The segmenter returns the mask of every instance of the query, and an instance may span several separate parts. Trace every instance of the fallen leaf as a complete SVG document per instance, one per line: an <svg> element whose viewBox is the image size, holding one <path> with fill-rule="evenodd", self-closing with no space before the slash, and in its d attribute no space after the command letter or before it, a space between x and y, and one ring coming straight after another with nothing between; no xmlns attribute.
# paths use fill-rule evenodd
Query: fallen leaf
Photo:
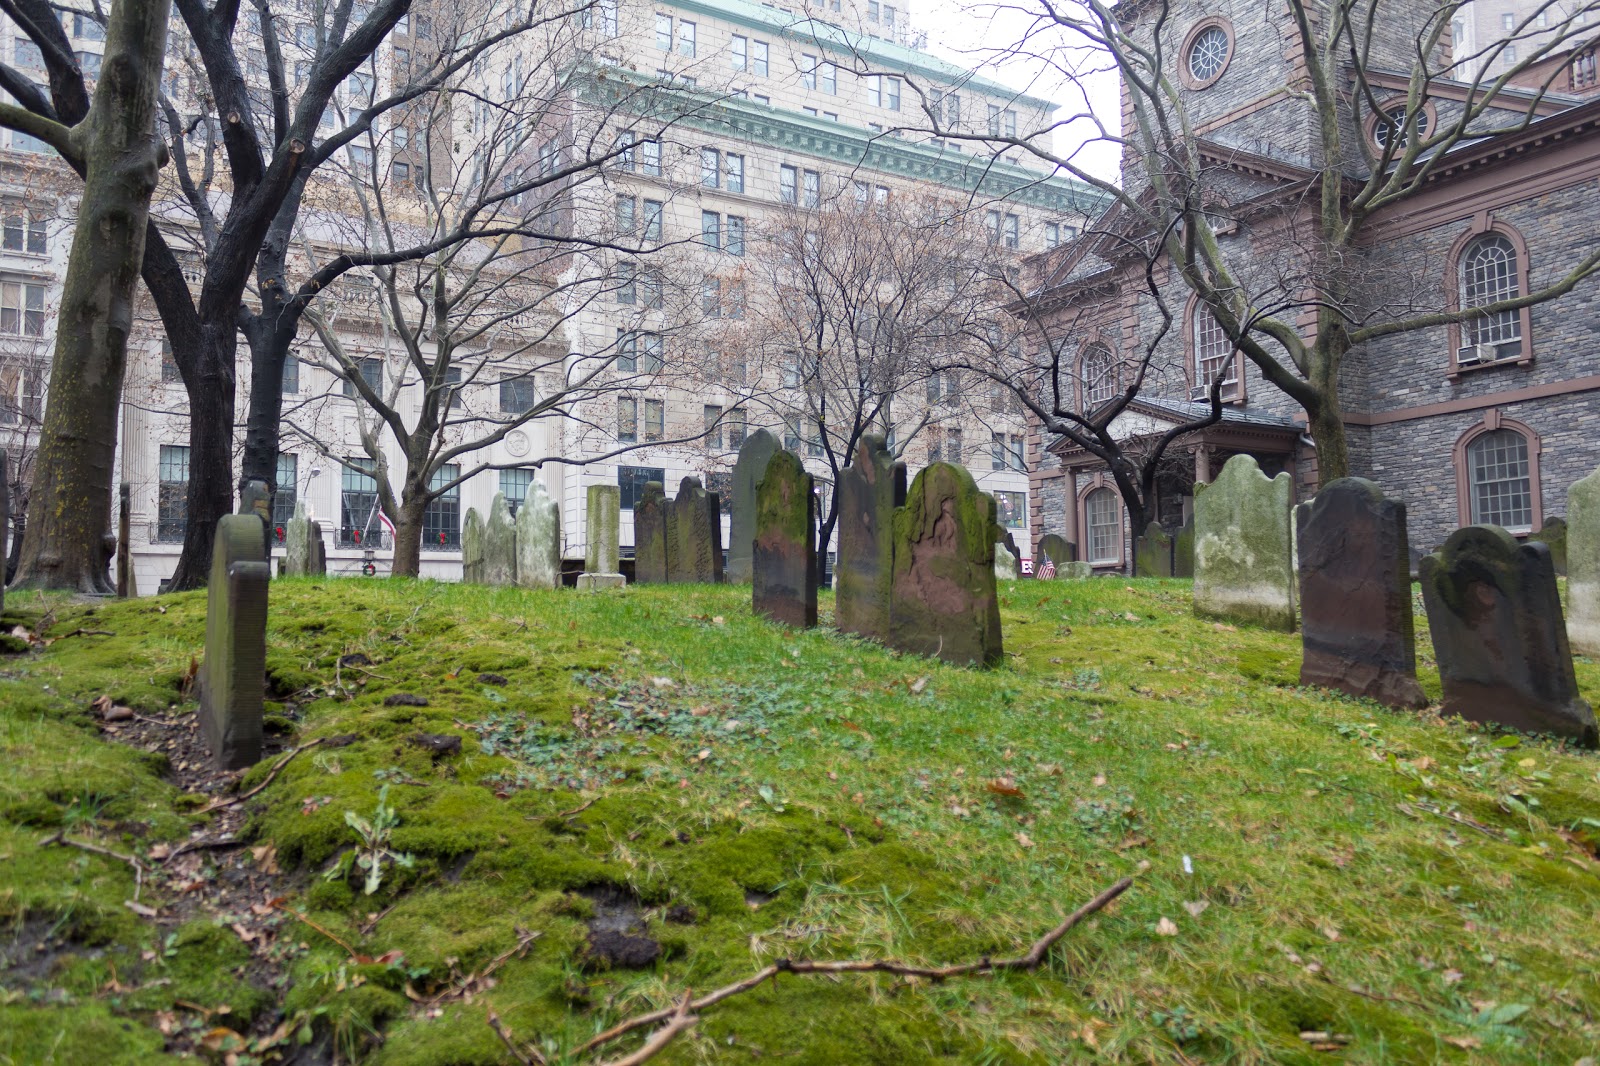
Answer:
<svg viewBox="0 0 1600 1066"><path fill-rule="evenodd" d="M1331 923L1325 923L1320 926L1318 931L1329 940L1333 942L1338 942L1341 938L1340 930L1336 926Z"/></svg>
<svg viewBox="0 0 1600 1066"><path fill-rule="evenodd" d="M1468 1035L1461 1036L1450 1036L1444 1037L1445 1042L1461 1049L1476 1049L1481 1047L1481 1039Z"/></svg>
<svg viewBox="0 0 1600 1066"><path fill-rule="evenodd" d="M1025 832L1019 832L1014 836L1018 843L1024 848L1031 848L1035 846L1035 842Z"/></svg>
<svg viewBox="0 0 1600 1066"><path fill-rule="evenodd" d="M1199 917L1209 906L1209 901L1202 900L1200 901L1187 901L1182 904L1189 914L1194 917Z"/></svg>
<svg viewBox="0 0 1600 1066"><path fill-rule="evenodd" d="M152 860L165 860L171 853L171 847L164 843L160 843L151 847L147 853L147 857Z"/></svg>
<svg viewBox="0 0 1600 1066"><path fill-rule="evenodd" d="M1441 974L1441 979L1447 984L1455 984L1462 980L1464 975L1461 971L1453 969L1448 969Z"/></svg>
<svg viewBox="0 0 1600 1066"><path fill-rule="evenodd" d="M909 689L912 694L919 694L924 691L930 680L926 675L918 678L909 685Z"/></svg>
<svg viewBox="0 0 1600 1066"><path fill-rule="evenodd" d="M997 795L1015 798L1021 798L1025 795L1015 784L1014 778L1007 776L989 781L985 786L988 791Z"/></svg>
<svg viewBox="0 0 1600 1066"><path fill-rule="evenodd" d="M156 917L159 913L157 909L134 900L127 900L123 903L128 909L142 917L151 918Z"/></svg>
<svg viewBox="0 0 1600 1066"><path fill-rule="evenodd" d="M1179 931L1175 923L1168 918L1162 917L1157 924L1155 930L1158 935L1168 937L1177 936Z"/></svg>
<svg viewBox="0 0 1600 1066"><path fill-rule="evenodd" d="M1093 784L1098 787L1106 786L1107 778L1105 774L1097 774L1093 779Z"/></svg>

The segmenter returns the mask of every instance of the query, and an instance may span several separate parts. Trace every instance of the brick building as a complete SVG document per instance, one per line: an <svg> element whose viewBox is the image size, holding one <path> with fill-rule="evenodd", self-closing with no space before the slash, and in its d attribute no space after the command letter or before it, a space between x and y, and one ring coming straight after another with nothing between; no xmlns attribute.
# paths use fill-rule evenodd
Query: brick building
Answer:
<svg viewBox="0 0 1600 1066"><path fill-rule="evenodd" d="M1551 302L1369 339L1346 354L1338 386L1352 474L1371 478L1408 503L1412 546L1427 549L1461 524L1490 521L1523 535L1565 512L1566 487L1600 464L1600 379L1593 356L1600 333L1600 279L1590 276ZM1469 128L1486 132L1447 143L1420 169L1415 192L1373 214L1355 248L1348 316L1361 323L1483 306L1548 288L1591 252L1600 220L1600 104L1590 72L1592 40L1533 67ZM1044 313L1032 315L1042 332L1062 335L1079 410L1089 415L1127 380L1129 365L1149 356L1146 385L1109 426L1130 447L1195 418L1214 369L1225 366L1222 421L1179 438L1165 453L1154 516L1171 529L1189 517L1193 481L1206 482L1233 453L1252 453L1266 472L1291 471L1301 500L1316 490L1317 453L1304 410L1245 357L1171 264L1156 259L1157 292L1147 290L1147 258L1127 254L1128 212L1115 206L1071 245L1034 259ZM1168 22L1171 52L1182 65L1183 104L1206 172L1204 205L1218 242L1247 275L1243 288L1299 276L1317 234L1314 212L1323 172L1313 103L1293 90L1305 71L1292 34L1278 29L1275 12L1229 1L1219 6L1176 5ZM1096 568L1119 570L1130 564L1133 532L1104 463L1065 437L1035 440L1044 456L1031 476L1031 533L1063 533ZM1415 30L1428 12L1399 2L1375 42L1366 73L1380 121L1341 113L1341 127L1369 147L1337 166L1348 187L1360 188L1388 131L1376 128L1405 101ZM1433 76L1410 136L1445 127L1473 99L1471 83ZM1300 291L1284 299L1303 336L1318 325L1314 303ZM1433 59L1452 73L1449 34L1442 35ZM1145 179L1125 157L1123 188L1137 190ZM1118 10L1136 22L1140 6L1126 3Z"/></svg>

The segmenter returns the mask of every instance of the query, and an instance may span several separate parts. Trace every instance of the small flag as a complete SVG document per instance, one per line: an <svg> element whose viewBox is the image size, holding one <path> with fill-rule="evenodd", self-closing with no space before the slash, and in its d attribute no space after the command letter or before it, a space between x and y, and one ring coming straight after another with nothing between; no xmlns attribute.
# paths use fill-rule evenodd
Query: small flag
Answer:
<svg viewBox="0 0 1600 1066"><path fill-rule="evenodd" d="M1056 569L1053 562L1047 558L1039 567L1038 578L1043 579L1053 579L1056 575Z"/></svg>
<svg viewBox="0 0 1600 1066"><path fill-rule="evenodd" d="M380 522L387 531L392 540L395 535L395 528L392 522L381 509L376 512L376 516Z"/></svg>

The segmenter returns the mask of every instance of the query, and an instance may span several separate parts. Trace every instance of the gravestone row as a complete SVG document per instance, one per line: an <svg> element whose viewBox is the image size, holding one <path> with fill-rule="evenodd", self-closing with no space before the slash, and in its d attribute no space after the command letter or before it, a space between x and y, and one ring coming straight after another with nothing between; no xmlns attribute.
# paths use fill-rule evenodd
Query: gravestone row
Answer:
<svg viewBox="0 0 1600 1066"><path fill-rule="evenodd" d="M486 522L473 507L467 511L462 534L463 582L476 584L553 589L560 585L561 553L561 528L559 507L540 481L534 480L514 519L503 493L495 496Z"/></svg>
<svg viewBox="0 0 1600 1066"><path fill-rule="evenodd" d="M647 482L634 506L635 579L637 583L721 583L724 579L720 494L707 491L698 477L688 476L681 480L676 498L668 499L660 482ZM731 544L729 566L734 562ZM751 498L752 519L755 500Z"/></svg>

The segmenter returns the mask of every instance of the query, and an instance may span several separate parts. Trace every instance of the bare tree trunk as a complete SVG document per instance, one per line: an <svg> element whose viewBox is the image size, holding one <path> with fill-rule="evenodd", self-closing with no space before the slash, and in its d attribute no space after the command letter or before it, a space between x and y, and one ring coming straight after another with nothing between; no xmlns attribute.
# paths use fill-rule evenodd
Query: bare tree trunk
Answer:
<svg viewBox="0 0 1600 1066"><path fill-rule="evenodd" d="M215 529L220 518L232 511L234 496L232 466L233 434L236 402L235 359L238 338L232 318L224 322L208 322L203 325L199 364L185 382L189 400L189 479L186 491L186 522L183 548L169 587L173 592L204 587L208 583Z"/></svg>
<svg viewBox="0 0 1600 1066"><path fill-rule="evenodd" d="M150 202L166 153L154 133L158 84L165 47L169 4L119 0L110 20L106 53L88 116L72 130L86 161L85 185L63 291L47 406L29 502L28 518L16 585L111 594L105 545L110 525L118 415Z"/></svg>
<svg viewBox="0 0 1600 1066"><path fill-rule="evenodd" d="M1350 470L1347 441L1339 389L1339 370L1349 346L1346 335L1341 328L1334 328L1325 336L1319 336L1311 352L1310 380L1317 393L1319 402L1307 410L1309 429L1317 450L1319 486L1332 480L1349 476Z"/></svg>
<svg viewBox="0 0 1600 1066"><path fill-rule="evenodd" d="M427 501L425 490L419 490L408 484L403 492L399 515L395 516L396 528L394 543L391 576L415 578L420 574L420 548Z"/></svg>

